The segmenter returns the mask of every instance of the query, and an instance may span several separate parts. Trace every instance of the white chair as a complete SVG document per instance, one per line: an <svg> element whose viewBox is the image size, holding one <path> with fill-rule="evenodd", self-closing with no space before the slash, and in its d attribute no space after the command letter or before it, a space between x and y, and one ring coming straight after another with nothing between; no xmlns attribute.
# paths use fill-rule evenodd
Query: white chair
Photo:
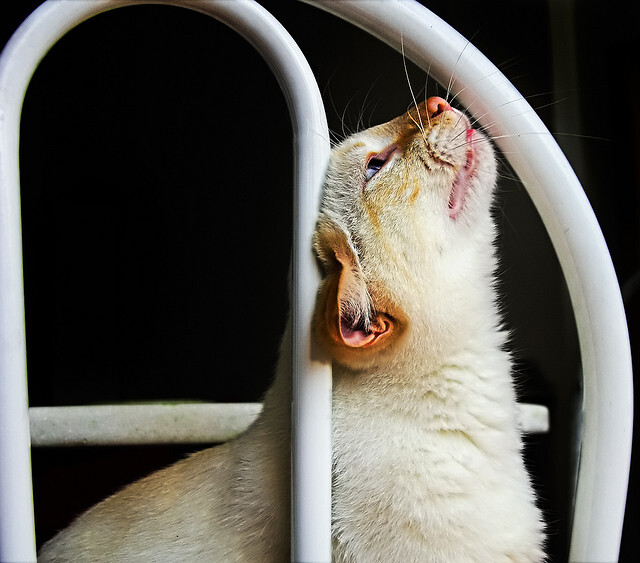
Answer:
<svg viewBox="0 0 640 563"><path fill-rule="evenodd" d="M346 0L341 2L303 0L350 20L403 53L445 85L452 76L461 102L470 105L506 155L536 204L558 253L571 292L581 344L584 373L584 421L570 560L575 561L608 561L617 559L624 512L631 442L632 404L631 366L625 319L615 275L600 230L581 187L557 145L533 111L501 73L468 42L425 8L411 1ZM188 7L216 17L246 37L268 60L287 96L297 132L297 204L295 256L300 268L294 276L294 326L298 327L293 359L301 380L294 378L295 420L294 475L295 497L292 551L294 561L328 561L330 550L330 375L327 366L309 363L307 330L317 277L309 249L321 173L329 149L326 122L313 76L298 49L278 23L250 0L230 2L169 0L165 3ZM29 426L25 377L17 145L21 101L33 71L48 49L65 33L80 22L107 9L146 2L135 0L115 3L109 0L83 3L67 0L45 3L24 24L4 50L0 66L0 344L0 560L24 561L35 558L29 458Z"/></svg>
<svg viewBox="0 0 640 563"><path fill-rule="evenodd" d="M284 28L267 12L252 0L230 2L170 0L165 3L196 10L218 19L243 35L264 57L279 81L288 103L294 128L295 175L294 216L295 231L292 312L294 326L293 345L294 386L294 434L305 439L295 447L293 470L298 502L294 506L293 555L299 561L328 559L330 547L330 425L317 425L313 420L329 420L331 389L329 363L311 362L309 328L318 275L310 247L323 173L329 151L329 136L322 101L312 72L298 48ZM6 46L0 61L0 131L0 294L0 502L0 561L28 561L35 560L29 452L29 419L27 410L20 232L18 161L18 139L21 105L29 81L42 57L69 30L88 18L107 10L129 5L148 3L143 0L79 2L72 0L44 3L25 21Z"/></svg>
<svg viewBox="0 0 640 563"><path fill-rule="evenodd" d="M604 239L590 205L575 175L558 146L534 111L498 69L452 28L415 2L398 2L305 0L356 24L397 49L443 84L453 81L460 103L473 105L474 113L494 138L529 193L541 216L556 250L570 291L580 340L583 371L583 425L570 554L570 561L617 561L624 516L630 459L633 411L633 390L631 360L625 316L617 280Z"/></svg>

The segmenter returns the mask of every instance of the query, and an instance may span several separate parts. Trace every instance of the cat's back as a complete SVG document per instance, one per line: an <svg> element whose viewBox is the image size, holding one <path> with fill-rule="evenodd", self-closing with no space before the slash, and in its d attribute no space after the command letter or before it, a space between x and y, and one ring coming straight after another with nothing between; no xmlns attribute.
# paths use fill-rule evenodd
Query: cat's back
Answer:
<svg viewBox="0 0 640 563"><path fill-rule="evenodd" d="M283 540L282 529L289 526L274 510L274 505L286 504L278 497L283 495L277 474L272 471L262 474L258 480L260 487L255 486L256 473L271 469L259 463L250 467L251 475L246 475L243 468L248 459L241 440L201 451L171 466L145 477L96 505L42 548L38 560L44 562L133 562L260 561L272 562L285 560L288 555L288 542Z"/></svg>

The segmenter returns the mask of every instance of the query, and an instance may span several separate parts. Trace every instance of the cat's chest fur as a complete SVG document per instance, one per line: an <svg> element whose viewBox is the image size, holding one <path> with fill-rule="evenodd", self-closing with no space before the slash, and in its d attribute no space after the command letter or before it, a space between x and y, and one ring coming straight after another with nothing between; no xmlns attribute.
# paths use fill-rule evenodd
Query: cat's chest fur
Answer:
<svg viewBox="0 0 640 563"><path fill-rule="evenodd" d="M514 408L496 403L487 415L487 406L492 400L482 392L481 376L462 366L450 366L442 372L427 374L408 385L359 381L356 377L347 382L336 381L334 393L334 477L333 528L335 561L411 561L421 553L422 561L504 561L511 548L514 560L531 561L538 557L529 539L521 539L522 553L513 552L511 521L521 509L521 499L530 495L526 476L521 463ZM528 520L536 517L535 510L527 502L523 515ZM511 394L506 380L503 393ZM499 530L505 530L504 544L501 539Z"/></svg>

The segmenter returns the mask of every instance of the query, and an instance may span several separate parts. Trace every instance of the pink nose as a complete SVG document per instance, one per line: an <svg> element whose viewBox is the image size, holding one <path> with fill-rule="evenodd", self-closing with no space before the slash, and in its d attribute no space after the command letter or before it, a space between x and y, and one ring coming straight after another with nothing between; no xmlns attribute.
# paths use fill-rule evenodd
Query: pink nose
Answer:
<svg viewBox="0 0 640 563"><path fill-rule="evenodd" d="M432 97L428 98L426 104L429 117L433 118L439 115L445 111L452 110L451 106L442 98L437 96Z"/></svg>

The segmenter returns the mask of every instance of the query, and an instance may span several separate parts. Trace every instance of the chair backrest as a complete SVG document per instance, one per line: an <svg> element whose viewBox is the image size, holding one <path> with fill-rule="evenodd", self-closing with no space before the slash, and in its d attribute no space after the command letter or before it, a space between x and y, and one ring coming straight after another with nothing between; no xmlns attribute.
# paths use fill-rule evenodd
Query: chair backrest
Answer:
<svg viewBox="0 0 640 563"><path fill-rule="evenodd" d="M293 273L292 296L294 396L293 413L294 442L293 471L294 487L292 556L299 561L329 560L330 556L330 423L316 425L317 420L330 421L331 378L329 362L310 361L310 322L318 276L311 243L323 174L329 152L329 135L321 97L313 74L300 50L283 27L267 12L252 0L239 0L232 2L169 0L163 3L193 9L216 18L235 30L251 43L264 58L277 78L287 100L294 130L295 175ZM0 561L35 560L29 447L29 428L27 402L19 192L18 146L21 105L30 79L41 59L62 36L84 20L110 9L151 2L143 0L81 2L67 0L59 2L45 2L20 27L5 48L0 63L0 280L0 480Z"/></svg>
<svg viewBox="0 0 640 563"><path fill-rule="evenodd" d="M583 419L577 487L574 505L570 561L617 561L624 516L630 460L633 416L633 388L631 358L626 320L618 283L608 250L594 213L578 180L559 147L536 113L500 71L466 39L428 10L412 0L398 2L302 0L331 12L369 32L398 50L444 85L453 85L453 92L461 103L473 108L473 113L495 140L526 188L542 219L556 250L570 292L580 340L583 372Z"/></svg>

